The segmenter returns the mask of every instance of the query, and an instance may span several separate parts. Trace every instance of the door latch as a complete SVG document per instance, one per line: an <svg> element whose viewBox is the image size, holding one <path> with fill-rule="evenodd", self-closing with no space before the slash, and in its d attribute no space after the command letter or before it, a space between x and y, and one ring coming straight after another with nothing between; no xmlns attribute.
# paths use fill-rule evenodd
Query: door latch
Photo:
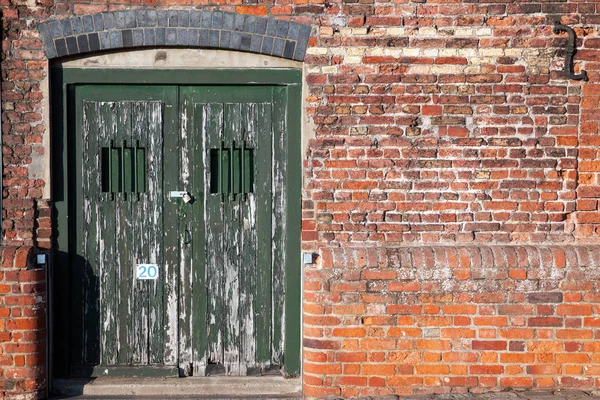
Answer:
<svg viewBox="0 0 600 400"><path fill-rule="evenodd" d="M192 241L192 234L190 230L186 228L185 231L185 237L183 241L184 244L186 245L191 243Z"/></svg>
<svg viewBox="0 0 600 400"><path fill-rule="evenodd" d="M193 198L189 192L183 191L172 191L168 194L170 198L181 198L183 199L184 203L188 203L192 201L194 199Z"/></svg>

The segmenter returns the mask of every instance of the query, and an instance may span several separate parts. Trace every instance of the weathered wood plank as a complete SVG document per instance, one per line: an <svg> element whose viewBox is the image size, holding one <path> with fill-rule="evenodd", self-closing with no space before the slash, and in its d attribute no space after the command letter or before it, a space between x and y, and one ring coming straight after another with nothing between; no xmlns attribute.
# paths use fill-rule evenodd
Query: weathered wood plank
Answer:
<svg viewBox="0 0 600 400"><path fill-rule="evenodd" d="M223 134L226 146L229 150L230 160L229 177L231 190L225 202L224 223L225 260L224 267L224 279L222 283L224 286L225 302L223 311L225 318L223 337L224 355L223 364L228 375L245 375L246 367L240 364L242 350L240 346L240 296L244 290L241 286L239 274L241 257L240 250L242 245L241 240L240 218L241 206L240 201L241 195L235 193L240 170L238 152L233 149L241 145L241 104L224 104L224 121Z"/></svg>
<svg viewBox="0 0 600 400"><path fill-rule="evenodd" d="M190 232L190 220L191 212L190 205L184 203L182 199L175 199L179 212L180 248L180 268L179 323L180 327L179 338L179 364L184 375L188 376L193 374L192 368L193 364L192 355L192 307L193 285L192 250L191 243L187 243ZM188 191L191 183L191 171L193 164L190 153L192 134L190 128L191 110L186 101L183 105L182 110L180 133L180 177L179 190Z"/></svg>
<svg viewBox="0 0 600 400"><path fill-rule="evenodd" d="M257 207L256 230L257 234L256 287L257 296L255 313L257 332L257 362L263 369L271 364L271 343L273 335L272 330L273 325L271 304L272 290L272 233L273 229L272 210L272 158L273 154L272 143L272 131L271 104L259 104L258 109L256 127L256 162L255 175L256 197Z"/></svg>
<svg viewBox="0 0 600 400"><path fill-rule="evenodd" d="M193 260L193 290L192 307L193 313L192 348L193 374L197 376L206 374L206 309L204 305L204 300L207 296L205 281L206 274L204 213L205 199L209 192L205 190L205 172L209 163L209 153L206 149L206 137L202 135L203 117L203 109L201 104L189 102L193 108L190 123L193 144L190 150L193 161L194 168L192 172L192 184L191 193L194 198L194 203L190 205L193 209L191 225L193 230L192 254Z"/></svg>
<svg viewBox="0 0 600 400"><path fill-rule="evenodd" d="M206 280L207 292L211 294L206 298L207 319L207 357L206 364L223 364L223 325L224 293L223 289L224 273L223 214L223 196L219 194L210 194L209 186L209 179L205 179L206 203L205 207L206 243ZM207 148L219 148L223 139L222 135L223 119L223 104L203 104L203 125L202 136L206 138Z"/></svg>
<svg viewBox="0 0 600 400"><path fill-rule="evenodd" d="M156 264L159 271L159 276L157 280L148 281L148 303L149 307L148 318L148 363L153 364L163 364L164 330L164 297L165 275L163 251L163 240L164 234L162 217L164 193L163 186L163 102L149 102L144 104L145 118L144 127L148 130L139 133L140 143L146 145L147 191L143 193L145 217L143 215L140 221L146 221L144 228L148 237L148 263Z"/></svg>
<svg viewBox="0 0 600 400"><path fill-rule="evenodd" d="M98 136L99 108L97 102L83 102L83 141L86 147L84 151L82 163L83 167L82 175L83 207L82 249L81 254L85 257L81 264L83 276L82 286L84 291L84 300L81 304L84 308L83 324L84 332L84 363L98 363L100 359L100 331L99 286L97 276L97 264L90 260L96 260L98 251L97 240L99 233L95 227L98 216L98 177L99 165Z"/></svg>
<svg viewBox="0 0 600 400"><path fill-rule="evenodd" d="M114 197L113 193L101 193L100 213L97 221L99 236L99 256L96 261L100 266L100 301L102 305L102 328L103 332L102 357L102 364L111 365L117 363L118 349L118 306L116 264L116 219ZM107 156L113 143L118 125L114 102L101 102L100 107L101 120L99 124L100 128L99 147L107 149ZM105 159L107 166L109 161Z"/></svg>
<svg viewBox="0 0 600 400"><path fill-rule="evenodd" d="M242 188L241 209L242 218L241 223L241 230L242 242L241 251L242 255L239 270L241 292L240 293L240 311L239 315L240 325L240 363L246 369L240 368L240 374L247 374L249 370L256 369L257 361L257 341L262 339L257 338L257 316L255 305L260 295L257 293L256 276L261 273L257 270L256 227L257 201L252 185L254 180L253 171L253 161L250 157L256 146L256 134L258 127L258 115L261 104L243 104L241 118L244 147L242 155L243 171L244 176Z"/></svg>
<svg viewBox="0 0 600 400"><path fill-rule="evenodd" d="M117 363L122 364L130 364L134 362L134 355L139 345L138 329L143 325L146 309L134 310L133 298L136 294L136 284L133 276L132 259L132 250L129 245L129 240L132 234L132 222L130 216L130 211L124 192L114 193L115 218L116 230L114 238L116 250L115 258L117 275L117 295L118 313L117 322L118 326L117 349ZM130 137L131 127L131 102L114 102L114 111L116 115L116 129L114 141L116 147L122 146L126 138ZM122 171L118 174L122 176Z"/></svg>
<svg viewBox="0 0 600 400"><path fill-rule="evenodd" d="M127 244L131 252L131 257L126 267L133 270L131 301L132 307L130 317L133 323L131 333L132 341L132 365L143 365L148 363L148 287L151 281L136 279L136 267L138 263L150 263L149 256L150 247L149 240L153 233L154 226L145 222L152 217L149 213L152 200L143 195L140 201L133 201L135 195L129 192L131 186L127 184L129 180L125 178L125 203L128 210L128 217L131 221L131 230L127 236ZM141 102L130 102L130 128L125 133L125 140L128 147L133 147L135 141L142 137L148 129L145 104ZM153 186L153 178L149 186ZM126 178L129 171L125 171Z"/></svg>
<svg viewBox="0 0 600 400"><path fill-rule="evenodd" d="M163 195L164 213L163 217L164 225L164 256L165 280L163 309L165 314L164 359L165 364L178 365L179 360L179 252L180 234L178 228L178 208L175 202L167 199L168 190L178 190L179 180L179 171L177 167L179 163L179 144L178 135L172 135L168 140L164 140L164 163L167 167L163 169L164 183L165 190ZM177 132L178 112L176 91L169 91L167 95L164 110L164 132Z"/></svg>
<svg viewBox="0 0 600 400"><path fill-rule="evenodd" d="M283 361L284 342L283 327L282 323L285 319L285 276L286 254L285 250L287 225L286 212L286 166L287 152L286 131L287 109L284 93L286 88L274 88L273 115L277 117L273 119L273 163L272 168L273 174L272 203L273 236L272 241L272 280L273 284L272 307L273 319L272 330L272 359L275 364L281 365Z"/></svg>

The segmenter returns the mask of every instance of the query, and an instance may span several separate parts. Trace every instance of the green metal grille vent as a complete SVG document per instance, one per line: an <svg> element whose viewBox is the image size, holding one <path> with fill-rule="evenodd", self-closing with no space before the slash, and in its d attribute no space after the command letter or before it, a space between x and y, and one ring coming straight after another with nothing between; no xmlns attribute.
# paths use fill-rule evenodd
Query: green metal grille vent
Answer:
<svg viewBox="0 0 600 400"><path fill-rule="evenodd" d="M225 144L225 142L221 142L220 148L210 149L210 190L212 194L222 194L224 199L228 194L233 200L237 194L241 194L244 200L246 198L246 194L254 192L254 149L246 147L246 142L237 143L233 141L230 146Z"/></svg>
<svg viewBox="0 0 600 400"><path fill-rule="evenodd" d="M116 146L112 141L110 147L101 147L102 188L102 192L109 193L142 193L146 191L146 152L145 148L139 148L137 140L132 146L128 146L125 140L121 146Z"/></svg>

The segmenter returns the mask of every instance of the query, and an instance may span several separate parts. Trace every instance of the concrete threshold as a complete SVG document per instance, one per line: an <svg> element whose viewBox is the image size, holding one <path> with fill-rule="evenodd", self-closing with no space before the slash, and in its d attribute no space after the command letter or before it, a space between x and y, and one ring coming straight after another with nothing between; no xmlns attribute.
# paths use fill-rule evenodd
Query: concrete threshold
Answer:
<svg viewBox="0 0 600 400"><path fill-rule="evenodd" d="M203 398L220 399L230 398L267 399L302 398L301 380L297 378L293 379L285 379L280 376L246 377L222 377L156 378L122 378L106 377L83 379L58 379L53 382L53 398L57 399L74 398L89 399L96 398L100 399L153 398L190 398L199 399Z"/></svg>

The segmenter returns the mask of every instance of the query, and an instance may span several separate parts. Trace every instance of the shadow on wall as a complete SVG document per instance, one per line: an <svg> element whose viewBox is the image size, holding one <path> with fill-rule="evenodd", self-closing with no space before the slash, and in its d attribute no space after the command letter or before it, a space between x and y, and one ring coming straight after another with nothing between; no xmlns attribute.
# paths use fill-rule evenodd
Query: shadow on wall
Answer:
<svg viewBox="0 0 600 400"><path fill-rule="evenodd" d="M51 303L53 314L53 348L51 352L51 364L54 380L51 385L51 398L64 398L82 395L84 386L93 381L94 367L100 364L101 317L99 280L88 260L79 255L59 251L54 254L54 268L51 280Z"/></svg>
<svg viewBox="0 0 600 400"><path fill-rule="evenodd" d="M96 378L76 378L72 379L62 379L56 380L53 384L53 388L50 394L50 399L65 399L79 396L84 395L84 390L86 385L94 381Z"/></svg>

